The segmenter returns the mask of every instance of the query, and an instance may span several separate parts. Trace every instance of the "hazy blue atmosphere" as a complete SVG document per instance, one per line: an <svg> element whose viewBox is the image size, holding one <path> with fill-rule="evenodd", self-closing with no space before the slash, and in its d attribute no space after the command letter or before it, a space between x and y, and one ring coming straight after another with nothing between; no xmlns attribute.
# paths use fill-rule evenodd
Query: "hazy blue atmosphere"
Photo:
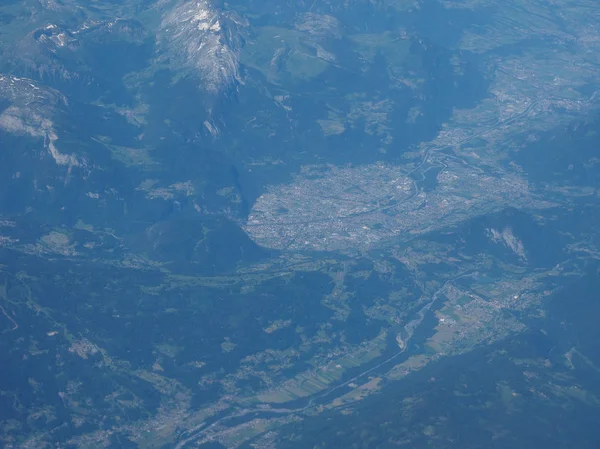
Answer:
<svg viewBox="0 0 600 449"><path fill-rule="evenodd" d="M0 0L0 448L306 449L596 449L600 448L600 8L598 0L193 0Z"/></svg>

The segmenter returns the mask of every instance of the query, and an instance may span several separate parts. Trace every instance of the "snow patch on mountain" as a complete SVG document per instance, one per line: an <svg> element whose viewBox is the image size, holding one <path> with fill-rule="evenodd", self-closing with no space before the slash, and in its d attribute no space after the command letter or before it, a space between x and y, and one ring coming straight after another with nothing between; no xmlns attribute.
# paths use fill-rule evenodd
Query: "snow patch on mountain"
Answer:
<svg viewBox="0 0 600 449"><path fill-rule="evenodd" d="M239 54L243 41L239 30L247 26L244 20L235 13L221 11L214 7L208 0L195 0L180 4L167 14L162 22L159 38L159 46L165 49L172 64L189 69L202 80L202 86L206 91L217 92L241 80L239 70Z"/></svg>

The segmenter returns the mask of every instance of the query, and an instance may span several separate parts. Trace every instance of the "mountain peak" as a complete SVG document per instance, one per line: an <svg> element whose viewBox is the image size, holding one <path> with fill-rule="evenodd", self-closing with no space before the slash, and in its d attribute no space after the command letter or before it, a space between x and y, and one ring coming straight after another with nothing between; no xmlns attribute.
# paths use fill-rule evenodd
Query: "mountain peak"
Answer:
<svg viewBox="0 0 600 449"><path fill-rule="evenodd" d="M171 63L177 66L191 70L192 74L200 78L204 89L210 92L217 92L240 80L239 69L239 53L242 43L240 28L245 27L245 23L237 15L219 10L206 0L183 2L164 17L161 27L162 38L160 42L165 49Z"/></svg>

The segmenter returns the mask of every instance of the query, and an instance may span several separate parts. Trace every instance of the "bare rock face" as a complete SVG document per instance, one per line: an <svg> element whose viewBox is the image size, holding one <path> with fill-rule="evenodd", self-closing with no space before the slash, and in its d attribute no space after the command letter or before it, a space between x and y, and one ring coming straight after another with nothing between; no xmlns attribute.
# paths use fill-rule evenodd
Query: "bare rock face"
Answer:
<svg viewBox="0 0 600 449"><path fill-rule="evenodd" d="M172 65L190 70L191 74L200 78L203 90L216 93L240 80L239 65L239 54L243 41L240 31L248 25L238 14L218 10L207 0L185 2L177 6L166 14L162 22L159 34L159 46L166 52Z"/></svg>
<svg viewBox="0 0 600 449"><path fill-rule="evenodd" d="M16 105L28 105L32 107L36 106L40 108L48 109L60 104L66 104L66 97L56 90L46 87L40 87L32 80L11 75L0 74L0 99L7 101Z"/></svg>
<svg viewBox="0 0 600 449"><path fill-rule="evenodd" d="M7 75L0 75L0 100L7 102L9 106L0 111L0 127L2 131L18 135L27 135L44 139L44 146L58 165L76 166L81 164L74 155L68 155L60 153L55 143L58 139L52 120L53 110L61 104L66 104L66 98L53 89L40 87L31 80Z"/></svg>

